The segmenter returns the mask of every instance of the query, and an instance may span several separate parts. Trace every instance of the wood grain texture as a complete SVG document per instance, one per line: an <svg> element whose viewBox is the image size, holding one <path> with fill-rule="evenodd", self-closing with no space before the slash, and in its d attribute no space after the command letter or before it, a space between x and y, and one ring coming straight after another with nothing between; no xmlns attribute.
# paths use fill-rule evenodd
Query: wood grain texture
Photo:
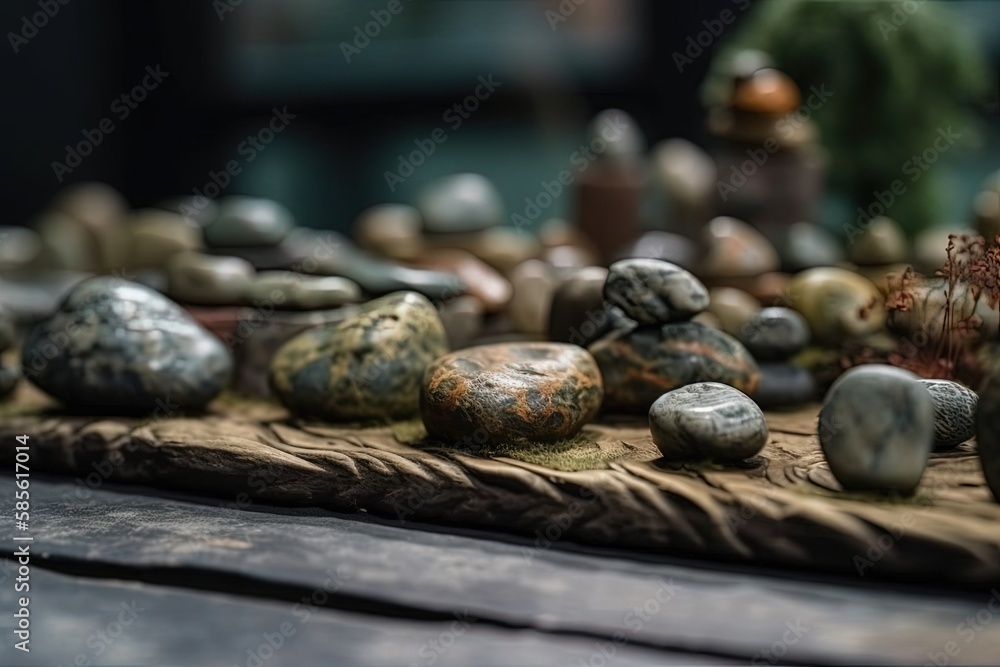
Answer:
<svg viewBox="0 0 1000 667"><path fill-rule="evenodd" d="M76 476L82 486L99 486L105 479L212 495L231 499L374 513L392 519L461 525L652 553L667 553L857 575L975 585L1000 583L1000 508L987 489L973 443L933 456L916 495L907 499L843 493L824 462L815 433L817 405L789 413L767 413L771 434L759 458L737 466L668 466L661 461L642 421L605 420L585 428L593 469L558 470L531 462L533 453L515 450L486 456L421 439L413 424L371 428L296 422L275 404L219 400L208 415L141 420L116 417L100 418L59 414L33 391L22 387L14 405L5 406L0 428L4 465L12 465L16 434L32 437L32 470Z"/></svg>

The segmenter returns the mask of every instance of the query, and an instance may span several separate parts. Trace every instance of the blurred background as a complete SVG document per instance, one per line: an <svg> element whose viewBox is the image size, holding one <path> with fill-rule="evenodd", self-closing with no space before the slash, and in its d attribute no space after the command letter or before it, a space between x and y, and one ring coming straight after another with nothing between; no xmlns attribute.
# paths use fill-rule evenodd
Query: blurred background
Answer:
<svg viewBox="0 0 1000 667"><path fill-rule="evenodd" d="M650 146L675 136L708 146L705 81L720 54L737 42L762 43L785 31L800 35L797 46L839 61L862 88L835 92L852 110L839 109L836 130L857 126L860 133L906 127L922 107L909 99L879 99L888 88L870 79L896 76L878 69L893 61L931 94L956 57L960 72L977 67L952 54L940 31L929 33L925 44L910 30L886 31L870 13L867 38L850 31L850 22L814 25L828 34L812 34L806 25L773 26L760 17L768 5L803 4L752 0L702 0L696 3L649 0L402 0L386 25L370 28L377 16L388 16L389 0L144 0L8 0L0 9L7 51L0 60L10 96L2 111L6 134L2 194L6 225L28 224L61 187L76 181L102 180L119 189L134 207L148 206L167 197L197 193L231 160L239 161L240 171L220 193L270 196L288 205L301 225L346 231L364 208L382 202L413 202L420 187L442 175L462 170L483 173L497 185L511 214L566 166L595 112L617 106L635 118ZM976 133L962 133L964 151L949 151L947 169L940 169L933 215L942 224L965 223L973 196L997 164L997 64L1000 60L1000 2L911 0L907 3L865 2L891 22L894 9L903 6L904 21L923 21L930 5L942 5L986 69L955 102L971 114ZM390 185L385 172L399 172L400 158L441 127L447 137L410 177ZM56 173L53 162L66 163L67 152L108 117L116 127L70 172ZM260 151L243 143L268 125L275 109L286 109L295 118ZM464 118L446 113L473 93L483 76L502 84ZM158 65L169 76L126 111L119 100ZM832 229L855 205L837 191L827 193L820 215ZM792 63L810 61L810 54L782 53L778 63L806 91L815 72L796 72ZM47 2L58 9L33 35L28 24ZM572 197L557 198L543 217L571 215ZM833 136L837 150L863 151L846 136ZM700 34L724 27L694 47ZM860 5L850 2L804 3L813 5ZM900 166L906 154L885 158Z"/></svg>

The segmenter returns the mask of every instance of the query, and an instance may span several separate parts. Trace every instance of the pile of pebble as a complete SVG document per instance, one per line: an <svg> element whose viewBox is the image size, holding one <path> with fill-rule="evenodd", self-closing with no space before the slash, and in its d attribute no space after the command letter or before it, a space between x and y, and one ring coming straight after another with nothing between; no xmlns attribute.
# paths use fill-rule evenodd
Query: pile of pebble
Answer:
<svg viewBox="0 0 1000 667"><path fill-rule="evenodd" d="M667 142L646 155L635 121L620 112L607 112L590 132L613 120L625 129L579 187L577 204L588 203L585 224L549 219L534 232L513 228L496 185L479 174L456 174L430 182L413 203L381 204L359 214L353 237L301 227L287 208L272 200L232 195L214 203L179 200L132 212L117 192L96 184L75 185L57 197L31 230L12 230L0 251L0 353L21 341L21 369L0 364L0 397L10 394L21 376L73 408L106 411L202 410L226 388L274 397L299 418L358 423L421 419L431 436L447 441L550 443L574 437L600 412L648 416L651 435L667 460L730 463L757 456L770 436L762 411L815 401L829 383L820 417L820 443L832 471L845 489L913 493L933 451L958 447L978 431L984 469L993 489L1000 489L996 413L1000 381L987 383L977 409L977 394L954 381L924 380L896 367L870 363L828 380L814 374L816 357L839 375L846 350L887 349L924 332L937 344L948 326L971 327L984 338L996 337L1000 316L972 285L932 276L912 278L908 306L899 308L890 277L911 266L940 266L941 230L917 239L912 249L897 222L883 216L851 232L846 254L835 237L805 221L768 235L734 216L709 217L707 198L717 180L712 160L689 143ZM692 219L691 228L640 229L638 198L648 181L673 197L676 211ZM1000 230L995 182L976 199L977 230Z"/></svg>

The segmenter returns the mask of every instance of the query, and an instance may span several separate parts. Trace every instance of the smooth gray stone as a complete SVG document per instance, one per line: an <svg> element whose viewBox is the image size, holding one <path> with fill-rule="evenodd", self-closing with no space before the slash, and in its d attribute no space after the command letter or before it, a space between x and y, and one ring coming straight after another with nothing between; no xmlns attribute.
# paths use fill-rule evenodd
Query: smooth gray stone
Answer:
<svg viewBox="0 0 1000 667"><path fill-rule="evenodd" d="M608 302L618 307L630 318L641 324L655 324L686 320L703 311L709 304L709 294L704 285L689 272L671 263L653 259L629 259L616 262L610 266L604 289L604 295Z"/></svg>
<svg viewBox="0 0 1000 667"><path fill-rule="evenodd" d="M834 579L790 577L787 572L728 571L717 566L697 568L697 561L651 562L604 552L596 553L561 541L555 516L552 531L527 539L430 531L420 524L388 525L360 513L352 520L326 511L266 507L242 495L224 501L166 498L115 490L95 465L95 472L81 480L32 478L34 549L52 559L181 573L202 573L202 580L213 583L234 576L242 587L261 582L301 594L325 585L330 567L342 566L348 574L339 590L345 596L443 614L462 609L490 624L500 623L564 633L610 636L623 630L631 643L680 648L750 661L783 637L789 622L808 628L782 657L786 664L921 664L955 637L955 627L989 603L993 595L985 589L961 596L927 592L927 581L907 590L866 580L864 587ZM969 665L995 663L995 648L1000 642L1000 623L983 625L974 642L962 646L962 660ZM665 581L673 581L677 593L637 627L630 613L646 604ZM247 473L247 490L282 482L263 469ZM220 622L219 633L181 630L180 637L224 637L223 629L234 626L227 615L209 614ZM0 476L0 497L13 497L16 482L12 476ZM872 626L895 628L892 642ZM69 598L53 594L47 600L68 606ZM400 498L401 509L421 498ZM86 620L89 633L104 626ZM11 595L9 578L0 595ZM600 502L582 494L579 503ZM157 619L159 633L170 628ZM6 612L0 622L13 620ZM338 645L327 638L326 648Z"/></svg>
<svg viewBox="0 0 1000 667"><path fill-rule="evenodd" d="M809 343L811 336L809 326L804 318L796 311L783 307L768 307L760 310L750 317L741 329L739 339L758 361L784 361L796 355Z"/></svg>
<svg viewBox="0 0 1000 667"><path fill-rule="evenodd" d="M613 323L609 313L609 304L605 301L603 293L608 270L602 267L593 266L580 269L568 274L553 294L550 311L548 330L550 340L557 342L567 342L582 346L587 346L611 330Z"/></svg>
<svg viewBox="0 0 1000 667"><path fill-rule="evenodd" d="M361 300L361 291L357 284L347 278L314 276L285 271L265 271L259 273L253 278L248 291L247 300L249 304L270 304L279 309L302 310L321 310L334 308L350 303L355 303Z"/></svg>
<svg viewBox="0 0 1000 667"><path fill-rule="evenodd" d="M505 209L501 195L493 183L483 175L472 173L462 173L443 177L429 184L420 195L417 206L423 217L424 231L431 234L473 232L504 224Z"/></svg>
<svg viewBox="0 0 1000 667"><path fill-rule="evenodd" d="M77 286L53 317L35 326L23 342L21 359L24 374L32 382L73 409L87 408L117 412L201 409L228 384L232 361L222 342L193 320L180 306L149 288L115 278L101 277L91 279Z"/></svg>
<svg viewBox="0 0 1000 667"><path fill-rule="evenodd" d="M268 247L276 245L290 233L294 226L294 219L290 211L280 203L269 199L238 196L229 196L220 201L217 215L204 229L205 242L212 246L235 246Z"/></svg>
<svg viewBox="0 0 1000 667"><path fill-rule="evenodd" d="M734 462L749 458L760 452L767 440L769 432L763 412L747 395L729 386L713 382L693 384L668 392L655 401L649 410L649 423L653 441L658 447L667 461L699 461Z"/></svg>
<svg viewBox="0 0 1000 667"><path fill-rule="evenodd" d="M191 252L184 252L171 258L167 266L168 293L170 297L184 303L207 305L240 305L246 301L255 275L254 267L245 261L235 257L221 257Z"/></svg>
<svg viewBox="0 0 1000 667"><path fill-rule="evenodd" d="M794 272L815 267L836 266L844 260L845 254L838 239L823 228L811 223L800 222L792 225L786 230L784 243L778 248L784 270Z"/></svg>
<svg viewBox="0 0 1000 667"><path fill-rule="evenodd" d="M811 373L804 368L790 363L774 362L759 363L760 373L760 382L752 397L755 402L763 409L769 409L798 406L817 399L817 385Z"/></svg>
<svg viewBox="0 0 1000 667"><path fill-rule="evenodd" d="M883 365L865 365L848 370L830 387L820 413L818 429L821 447L832 472L844 489L912 493L920 482L935 440L934 403L930 393L915 374L899 368Z"/></svg>
<svg viewBox="0 0 1000 667"><path fill-rule="evenodd" d="M975 435L975 418L978 401L978 396L974 391L957 382L937 379L925 379L920 381L929 391L934 404L935 422L935 449L953 449Z"/></svg>
<svg viewBox="0 0 1000 667"><path fill-rule="evenodd" d="M977 444L981 465L988 485L997 501L1000 502L1000 376L995 375L988 378L980 392L976 415L976 430Z"/></svg>
<svg viewBox="0 0 1000 667"><path fill-rule="evenodd" d="M534 629L499 627L460 609L428 619L378 615L377 603L362 613L336 608L353 602L340 596L340 586L352 574L332 561L328 566L329 575L315 588L303 589L290 598L277 600L185 587L168 587L169 579L157 584L72 576L41 569L31 562L31 653L23 653L13 648L18 593L8 584L0 592L0 602L5 610L0 625L6 639L0 647L0 664L48 667L55 665L173 665L180 666L299 667L326 665L341 667L447 667L531 665L589 665L592 658L609 667L640 667L696 665L734 665L738 662L702 655L625 644L617 646L599 637L561 636ZM2 572L12 581L17 576L14 562L1 561ZM612 659L604 663L600 649L602 643L614 651Z"/></svg>

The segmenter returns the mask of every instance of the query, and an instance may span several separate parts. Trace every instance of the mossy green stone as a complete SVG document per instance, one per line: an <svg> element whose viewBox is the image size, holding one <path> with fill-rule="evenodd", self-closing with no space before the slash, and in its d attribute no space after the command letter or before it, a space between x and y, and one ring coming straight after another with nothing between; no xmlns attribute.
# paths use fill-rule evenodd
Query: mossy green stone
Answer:
<svg viewBox="0 0 1000 667"><path fill-rule="evenodd" d="M358 312L342 321L308 330L292 339L279 349L272 361L270 383L277 397L293 414L335 421L387 421L414 417L418 414L421 385L427 367L437 358L448 352L445 330L433 305L425 297L413 292L397 292L372 301L360 307Z"/></svg>

